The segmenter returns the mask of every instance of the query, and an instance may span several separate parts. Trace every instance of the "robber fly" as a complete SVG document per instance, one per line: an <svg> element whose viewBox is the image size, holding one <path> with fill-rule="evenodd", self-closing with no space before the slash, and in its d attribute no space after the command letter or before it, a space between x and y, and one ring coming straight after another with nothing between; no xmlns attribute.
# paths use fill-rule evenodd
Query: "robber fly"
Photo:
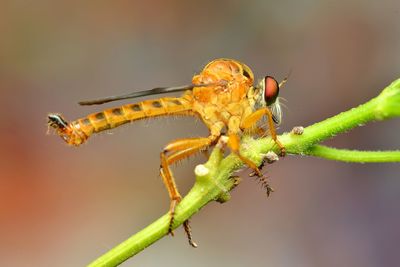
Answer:
<svg viewBox="0 0 400 267"><path fill-rule="evenodd" d="M135 98L143 96L183 91L182 97L164 97L153 100L146 100L141 102L108 109L68 123L60 114L48 114L48 123L67 144L74 146L78 146L84 143L92 134L113 128L132 121L148 118L171 115L196 116L200 118L209 129L209 137L204 137L177 139L166 145L160 154L161 161L160 174L168 191L170 199L170 220L169 233L171 233L176 205L180 202L181 198L169 165L177 162L211 146L216 144L221 137L226 136L228 148L259 176L262 176L257 164L240 154L239 149L241 136L246 132L264 130L259 126L261 119L266 118L269 126L269 133L281 151L281 155L285 155L285 149L277 138L275 127L281 120L281 114L278 96L280 87L286 82L286 78L279 84L272 76L266 76L260 80L258 84L253 85L254 75L248 66L236 60L223 58L214 60L207 64L201 72L193 77L191 84L177 87L161 87L119 96L114 96L96 100L78 102L82 105L92 105L105 103L118 100ZM189 224L185 221L184 226L191 245L196 246L191 237Z"/></svg>

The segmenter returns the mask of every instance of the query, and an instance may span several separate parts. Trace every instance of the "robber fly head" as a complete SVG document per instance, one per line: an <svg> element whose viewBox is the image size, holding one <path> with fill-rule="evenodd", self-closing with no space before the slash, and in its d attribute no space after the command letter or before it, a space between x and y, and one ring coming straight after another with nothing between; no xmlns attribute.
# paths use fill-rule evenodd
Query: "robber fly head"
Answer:
<svg viewBox="0 0 400 267"><path fill-rule="evenodd" d="M266 106L270 106L274 104L276 101L279 94L279 86L278 82L272 77L270 76L265 76L259 83L259 88L261 89L262 95L262 101L264 101L266 105Z"/></svg>
<svg viewBox="0 0 400 267"><path fill-rule="evenodd" d="M266 106L270 108L273 115L273 119L276 124L280 124L282 117L282 113L280 104L279 99L279 91L282 86L287 82L287 77L280 83L277 82L276 79L271 76L266 76L258 82L260 83L256 87L260 90L260 96L259 98L262 106Z"/></svg>

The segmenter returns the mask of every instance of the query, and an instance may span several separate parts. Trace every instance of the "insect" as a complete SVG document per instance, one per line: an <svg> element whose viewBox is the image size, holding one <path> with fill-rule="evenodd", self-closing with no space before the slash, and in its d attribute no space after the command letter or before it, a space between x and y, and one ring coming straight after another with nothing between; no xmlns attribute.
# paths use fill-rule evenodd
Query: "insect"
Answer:
<svg viewBox="0 0 400 267"><path fill-rule="evenodd" d="M256 164L242 155L239 150L241 136L247 132L266 132L260 125L260 121L266 117L270 135L280 149L282 157L285 153L285 148L279 141L276 134L275 125L281 122L281 114L278 95L280 87L286 82L287 77L279 84L272 76L266 76L260 80L258 84L254 85L254 75L248 66L236 60L223 58L214 60L207 64L201 72L193 77L191 84L177 87L161 87L145 91L141 91L119 96L114 96L91 101L78 102L82 105L102 104L108 102L150 95L184 91L182 97L164 97L108 109L87 116L69 123L59 114L48 114L48 123L67 144L74 146L78 146L84 143L92 134L116 127L132 121L148 118L170 115L198 116L209 129L209 136L205 137L178 139L167 144L160 153L160 175L168 191L170 200L170 220L169 233L173 234L172 229L176 205L182 200L169 166L217 143L222 136L227 137L227 145L257 176L262 176L260 170ZM185 221L184 227L191 245L195 247L197 245L192 241L189 223Z"/></svg>

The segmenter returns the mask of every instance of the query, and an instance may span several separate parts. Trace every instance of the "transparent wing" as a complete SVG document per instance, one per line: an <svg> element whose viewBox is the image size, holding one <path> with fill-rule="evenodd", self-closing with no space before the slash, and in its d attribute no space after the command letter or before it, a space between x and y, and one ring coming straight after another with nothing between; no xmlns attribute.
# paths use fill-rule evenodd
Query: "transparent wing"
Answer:
<svg viewBox="0 0 400 267"><path fill-rule="evenodd" d="M192 85L187 85L172 87L159 87L148 90L139 91L117 96L113 96L102 98L95 100L82 101L78 102L81 105L92 105L103 104L105 103L119 100L135 98L144 96L160 94L177 92L182 91L190 90L194 88L195 87L203 87L208 86L211 84L206 84L196 85L190 84Z"/></svg>

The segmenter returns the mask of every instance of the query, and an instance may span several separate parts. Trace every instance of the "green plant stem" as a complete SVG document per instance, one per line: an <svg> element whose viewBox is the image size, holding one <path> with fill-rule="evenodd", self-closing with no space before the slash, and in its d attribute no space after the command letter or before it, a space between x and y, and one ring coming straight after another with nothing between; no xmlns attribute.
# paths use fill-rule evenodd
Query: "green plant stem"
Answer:
<svg viewBox="0 0 400 267"><path fill-rule="evenodd" d="M387 119L400 116L400 78L391 84L386 88L376 97L364 104L312 125L304 128L304 133L301 135L297 135L290 133L286 133L280 136L279 140L285 145L286 149L289 154L305 154L308 149L314 145L331 138L341 133L346 132L355 127L364 125L369 122ZM257 141L257 144L251 146L251 150L256 149L260 153L264 153L269 152L271 140L270 138L265 138ZM273 151L278 152L277 147ZM262 148L257 149L258 145Z"/></svg>
<svg viewBox="0 0 400 267"><path fill-rule="evenodd" d="M400 151L383 151L379 152L367 151L356 151L337 149L316 145L319 143L334 136L371 121L388 119L393 117L400 116L400 78L384 89L380 95L364 104L325 120L305 128L302 136L291 133L286 133L277 137L285 147L288 154L294 154L318 156L329 159L356 162L400 162ZM223 154L219 148L215 148L204 167L209 171L205 174L200 175L196 172L196 182L190 191L176 208L173 229L177 228L208 203L213 200L224 202L230 199L229 191L239 182L235 179L231 179L233 173L244 165L238 157L232 154L222 160ZM168 234L169 220L168 213L108 252L89 265L93 267L106 266L116 266L139 252L162 237ZM241 146L241 154L259 165L267 152L272 151L279 153L279 149L270 137L256 140L248 136L243 136Z"/></svg>
<svg viewBox="0 0 400 267"><path fill-rule="evenodd" d="M229 200L230 196L229 191L238 184L239 180L235 178L233 179L222 179L229 175L229 171L235 163L235 161L225 159L222 160L223 154L221 150L217 148L212 152L208 161L204 166L209 170L208 174L201 176L196 176L196 182L194 186L177 207L174 219L174 224L172 228L175 229L181 225L210 201L215 200L222 202ZM104 266L116 266L128 259L159 239L168 234L170 218L170 214L167 213L141 231L131 237L108 252L87 266L95 267ZM241 163L237 159L236 163Z"/></svg>
<svg viewBox="0 0 400 267"><path fill-rule="evenodd" d="M320 145L314 145L303 154L307 155L324 158L325 159L348 162L365 163L371 163L394 162L400 162L400 150L394 151L363 151L342 149L338 149Z"/></svg>

